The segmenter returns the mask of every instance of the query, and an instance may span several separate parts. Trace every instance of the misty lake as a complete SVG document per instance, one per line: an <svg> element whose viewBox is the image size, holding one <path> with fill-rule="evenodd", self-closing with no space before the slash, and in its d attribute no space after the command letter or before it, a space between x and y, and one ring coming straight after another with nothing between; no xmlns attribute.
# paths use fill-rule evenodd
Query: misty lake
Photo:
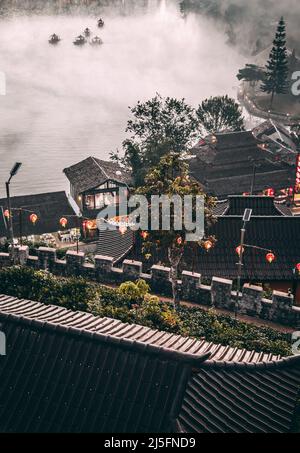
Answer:
<svg viewBox="0 0 300 453"><path fill-rule="evenodd" d="M139 100L145 100L158 92L165 96L185 97L195 107L206 97L225 94L235 95L237 82L235 76L239 68L245 63L244 58L226 44L226 38L222 30L209 20L192 14L183 19L176 5L161 1L137 14L123 14L112 12L104 16L106 24L103 30L97 30L97 18L89 16L17 16L0 20L0 71L5 73L7 81L7 95L0 97L0 194L4 195L4 182L14 161L23 161L23 168L13 182L13 194L27 194L68 188L62 169L90 155L106 159L110 152L120 148L125 136L126 123L129 116L128 106L132 106ZM72 42L88 26L103 39L104 45L96 48L89 45L77 48ZM54 32L63 38L57 46L49 46L48 38Z"/></svg>

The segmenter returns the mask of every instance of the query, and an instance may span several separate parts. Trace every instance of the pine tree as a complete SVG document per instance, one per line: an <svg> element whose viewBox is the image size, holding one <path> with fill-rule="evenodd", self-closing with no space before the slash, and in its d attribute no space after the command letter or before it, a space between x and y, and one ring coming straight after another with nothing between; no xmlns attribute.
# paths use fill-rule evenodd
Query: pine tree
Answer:
<svg viewBox="0 0 300 453"><path fill-rule="evenodd" d="M279 22L275 38L273 42L273 47L270 54L269 60L266 66L266 77L265 81L262 86L262 91L271 94L271 107L273 106L273 102L275 94L283 94L287 93L288 89L288 76L289 72L287 52L286 43L286 27L285 22L283 16Z"/></svg>

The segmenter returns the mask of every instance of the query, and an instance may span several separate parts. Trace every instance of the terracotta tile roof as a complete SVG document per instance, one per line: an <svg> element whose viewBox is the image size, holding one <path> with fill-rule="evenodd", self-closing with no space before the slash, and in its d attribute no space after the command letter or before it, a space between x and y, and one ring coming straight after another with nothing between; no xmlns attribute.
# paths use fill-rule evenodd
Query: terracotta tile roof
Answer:
<svg viewBox="0 0 300 453"><path fill-rule="evenodd" d="M48 306L39 303L16 299L8 296L0 296L0 316L1 330L7 334L7 355L0 357L0 432L168 432L176 430L192 432L286 432L290 428L300 383L300 357L283 359L277 356L232 348L154 330L141 326L124 324L116 320L96 317L90 314L70 311L60 307ZM195 373L191 375L191 366Z"/></svg>

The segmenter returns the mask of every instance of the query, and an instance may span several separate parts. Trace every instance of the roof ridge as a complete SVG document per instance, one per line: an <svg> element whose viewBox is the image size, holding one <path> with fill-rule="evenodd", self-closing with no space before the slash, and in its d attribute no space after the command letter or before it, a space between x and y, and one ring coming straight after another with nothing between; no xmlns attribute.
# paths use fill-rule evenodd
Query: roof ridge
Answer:
<svg viewBox="0 0 300 453"><path fill-rule="evenodd" d="M116 336L112 333L107 335L103 333L82 328L75 328L69 325L59 324L59 322L43 321L43 320L21 314L17 314L5 311L1 311L1 297L11 298L10 296L0 295L0 319L8 319L16 323L31 325L41 328L46 328L59 331L70 334L83 335L88 338L100 341L109 341L113 344L117 343L125 348L131 348L134 344L139 348L144 348L150 351L155 351L163 356L186 363L190 363L196 369L199 364L203 365L204 361L206 366L221 367L225 366L230 367L235 363L238 369L247 366L251 369L255 363L256 369L258 365L263 367L268 364L286 362L287 358L275 358L272 360L265 360L259 363L249 362L241 362L228 360L208 359L213 354L205 347L201 354L187 353L178 349L166 348L153 344L124 337L122 338ZM60 307L53 305L47 305L40 302L27 301L35 305L30 308L53 307L62 308L65 314L85 314L85 312L77 311L73 311L64 307ZM97 320L111 319L109 318L102 318L95 315L89 314ZM137 324L133 325L143 328L146 328L154 332L154 330ZM120 324L126 326L126 323L119 321ZM249 351L244 349L245 352L250 352L255 353L255 351ZM230 348L230 346L224 346L224 348ZM17 299L13 297L14 303ZM192 337L186 337L187 339L192 339ZM168 332L160 331L165 334ZM214 346L222 346L217 344Z"/></svg>
<svg viewBox="0 0 300 453"><path fill-rule="evenodd" d="M93 157L91 157L93 161L99 168L103 173L107 179L109 179L107 174L106 172L100 164L96 159L96 158L92 156Z"/></svg>
<svg viewBox="0 0 300 453"><path fill-rule="evenodd" d="M241 370L245 371L245 368L247 368L247 372L262 370L270 369L270 370L275 368L278 369L287 368L294 365L299 365L300 370L300 355L296 355L287 357L283 357L276 361L260 362L257 363L253 362L234 362L224 361L208 360L201 366L207 368L225 368L228 370L238 371Z"/></svg>
<svg viewBox="0 0 300 453"><path fill-rule="evenodd" d="M121 338L111 335L106 335L98 332L94 332L83 329L43 321L13 314L0 312L0 322L4 320L18 324L20 324L40 330L44 329L57 332L62 334L66 334L83 337L92 341L98 341L102 343L109 343L125 349L135 349L142 352L155 355L160 355L162 358L180 362L191 366L197 370L201 364L207 360L211 356L210 352L197 355L150 344L125 338Z"/></svg>

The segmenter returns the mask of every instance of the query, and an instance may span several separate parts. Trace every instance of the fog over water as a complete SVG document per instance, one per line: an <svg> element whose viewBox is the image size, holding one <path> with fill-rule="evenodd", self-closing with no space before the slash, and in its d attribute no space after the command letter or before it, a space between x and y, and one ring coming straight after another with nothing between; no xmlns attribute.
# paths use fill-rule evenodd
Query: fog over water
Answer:
<svg viewBox="0 0 300 453"><path fill-rule="evenodd" d="M89 16L18 16L3 19L0 24L0 70L5 72L7 79L7 96L0 96L0 194L4 195L4 183L10 168L16 160L23 162L23 167L13 183L13 194L25 194L69 188L62 172L63 168L91 155L101 158L108 158L110 152L120 148L124 138L129 106L153 96L158 92L166 96L184 97L196 107L202 99L212 95L235 94L237 82L235 75L246 60L238 51L228 46L220 24L218 29L212 20L192 14L182 19L175 1L150 1L150 7L141 13L124 15L115 10L105 15L106 27L99 31L96 27L96 18ZM104 44L101 48L92 48L89 44L80 49L72 44L74 37L81 33L87 26L102 37ZM54 31L64 39L58 46L50 46L47 40Z"/></svg>

